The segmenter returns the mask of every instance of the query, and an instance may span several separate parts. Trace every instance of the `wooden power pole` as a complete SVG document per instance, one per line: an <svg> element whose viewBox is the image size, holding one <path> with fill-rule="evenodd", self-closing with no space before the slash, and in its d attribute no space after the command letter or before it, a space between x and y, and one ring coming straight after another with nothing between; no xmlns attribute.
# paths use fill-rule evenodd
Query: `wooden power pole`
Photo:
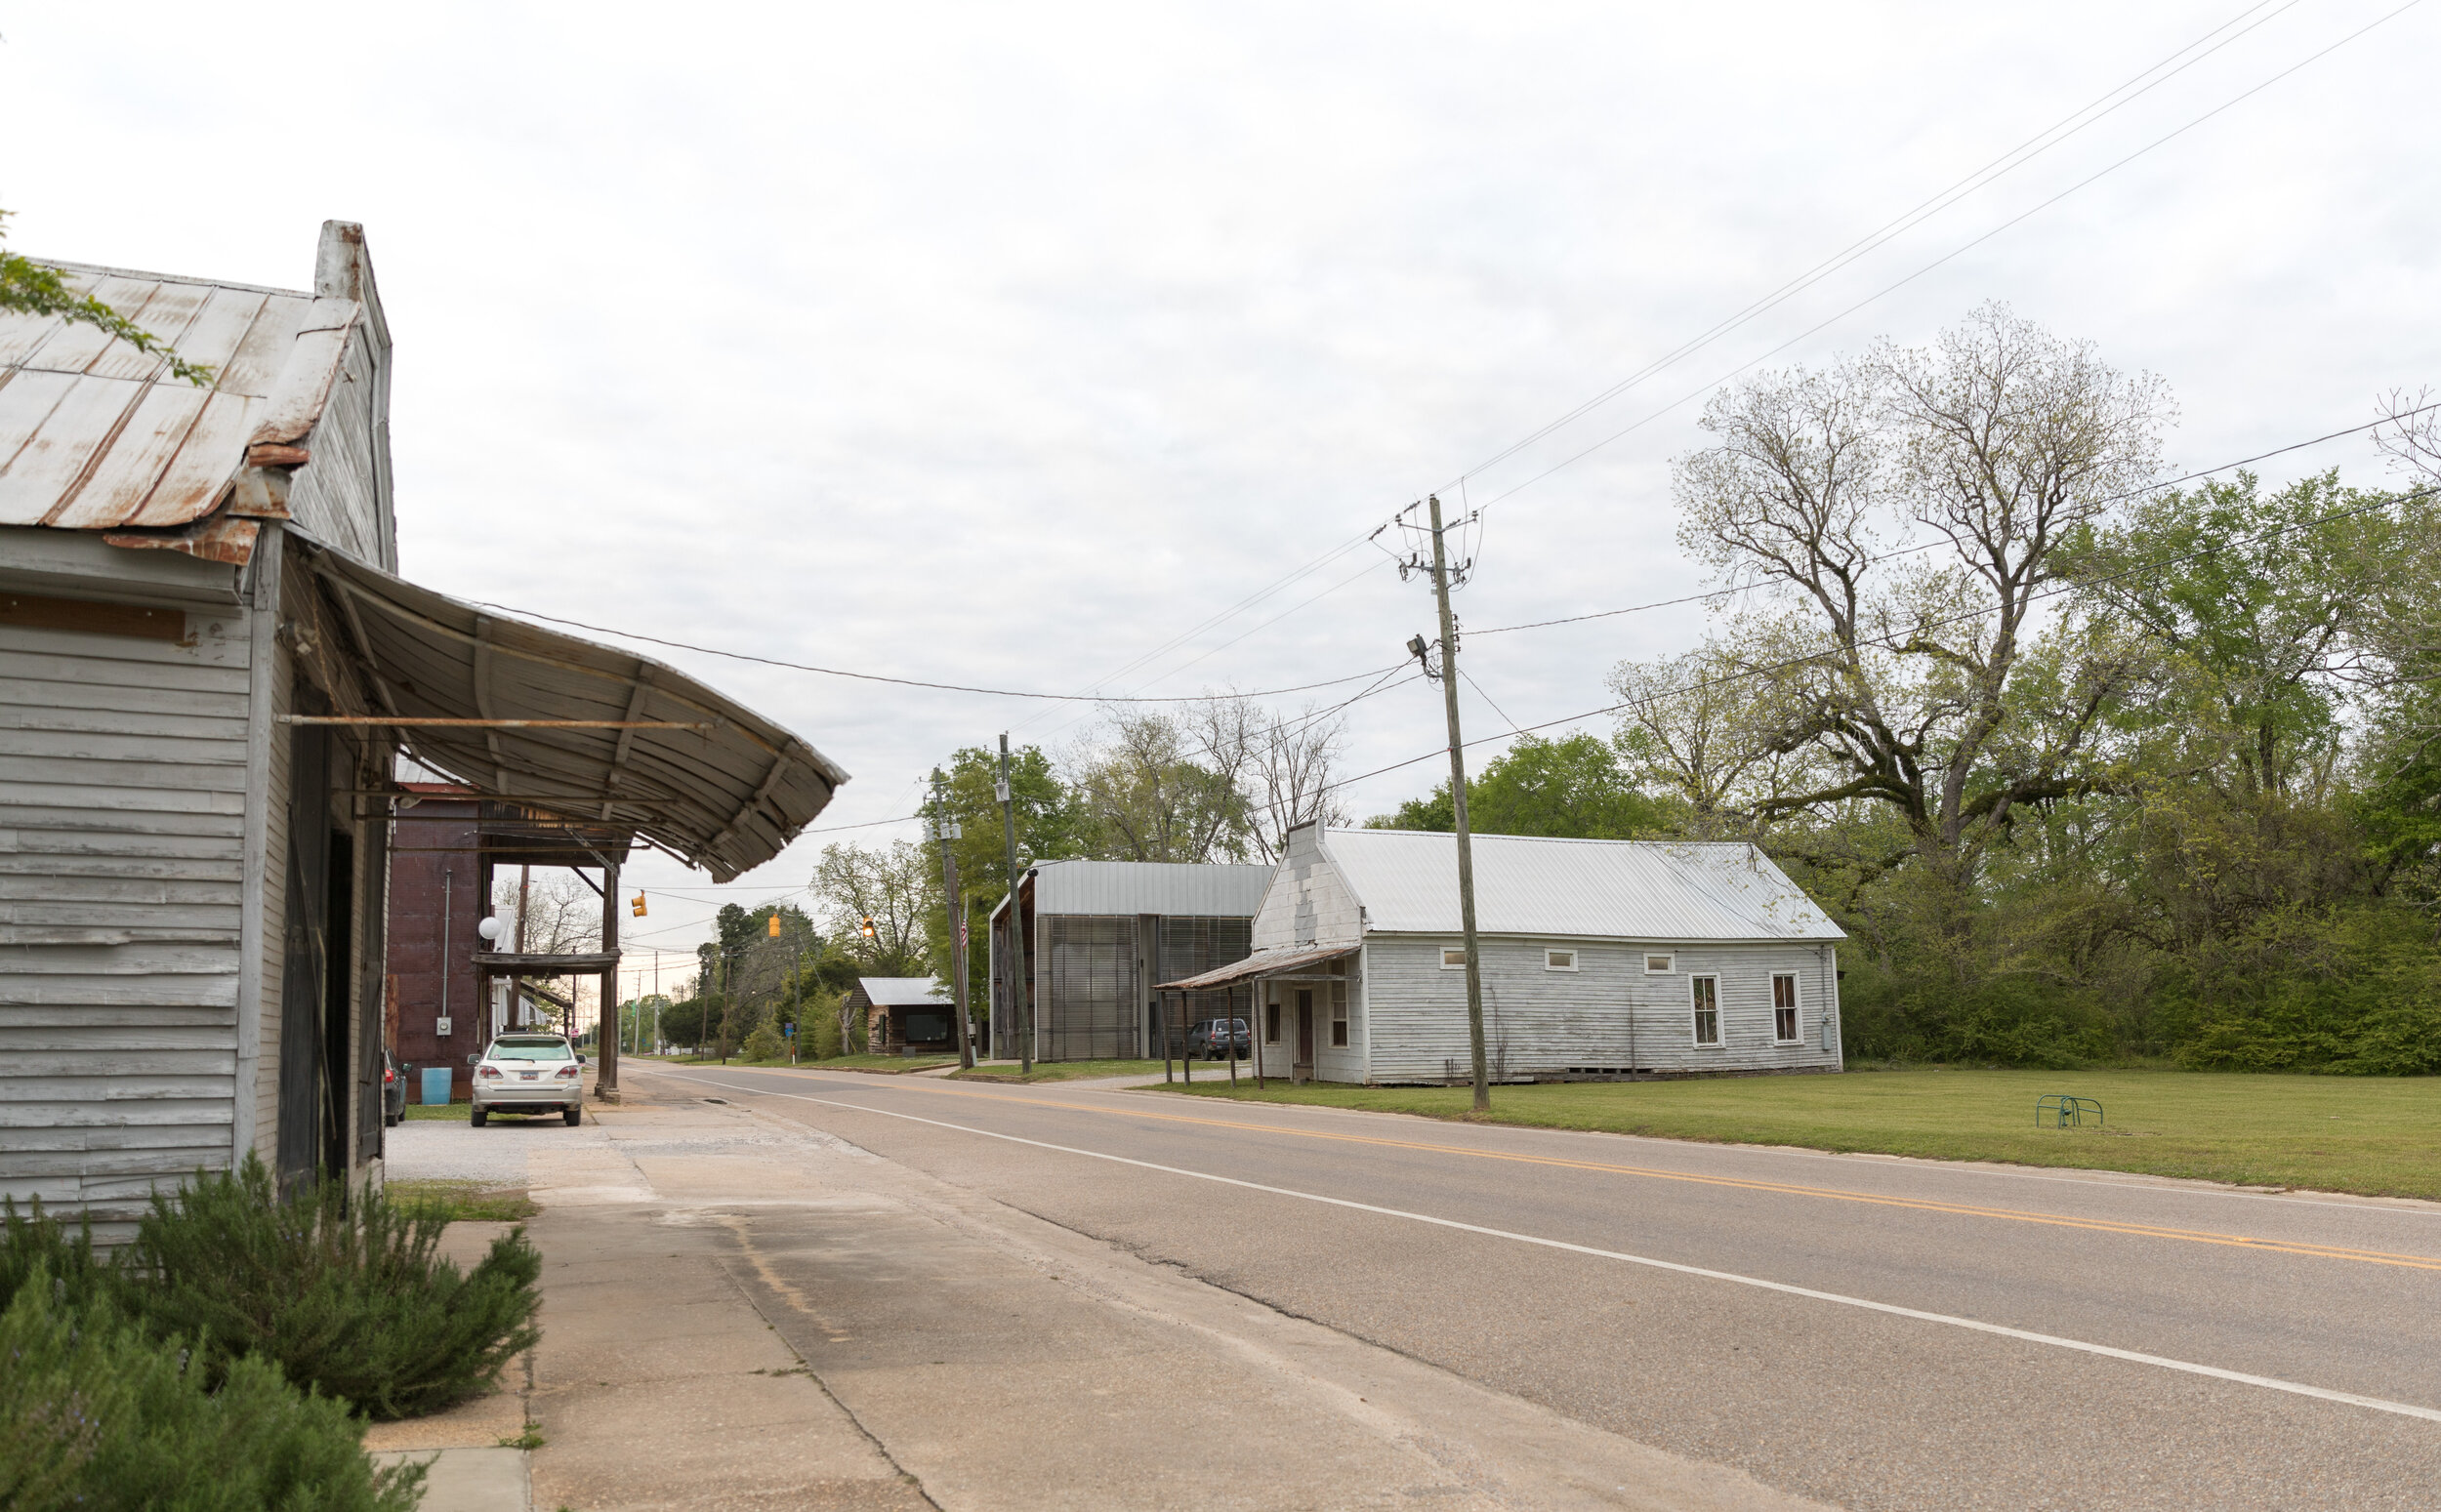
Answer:
<svg viewBox="0 0 2441 1512"><path fill-rule="evenodd" d="M1030 1075L1034 1042L1032 1004L1024 983L1025 949L1018 911L1018 866L1014 830L1008 735L1003 731L999 743L999 771L995 795L1003 809L1008 889L1007 898L1012 959L1008 975L1012 997L1012 1025L1018 1041L1021 1076Z"/></svg>
<svg viewBox="0 0 2441 1512"><path fill-rule="evenodd" d="M1443 687L1449 751L1461 917L1466 960L1465 977L1471 1058L1473 1111L1489 1112L1490 1102L1465 761L1458 693L1458 642L1450 601L1450 570L1445 552L1441 507L1436 495L1428 497L1432 552L1432 576L1437 607L1441 655L1440 680Z"/></svg>

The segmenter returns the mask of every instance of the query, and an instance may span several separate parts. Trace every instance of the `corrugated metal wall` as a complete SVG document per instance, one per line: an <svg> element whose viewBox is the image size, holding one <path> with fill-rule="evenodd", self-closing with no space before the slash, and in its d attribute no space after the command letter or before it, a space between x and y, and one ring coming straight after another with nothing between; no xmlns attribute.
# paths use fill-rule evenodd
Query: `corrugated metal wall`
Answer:
<svg viewBox="0 0 2441 1512"><path fill-rule="evenodd" d="M1048 964L1050 1007L1038 1029L1044 1043L1043 1058L1055 1061L1116 1058L1135 1043L1134 1028L1138 995L1136 965L1136 919L1053 917L1048 921Z"/></svg>
<svg viewBox="0 0 2441 1512"><path fill-rule="evenodd" d="M0 627L0 1193L91 1206L103 1218L132 1210L154 1184L228 1162L236 1088L249 643L241 611L187 608L188 644L113 634Z"/></svg>

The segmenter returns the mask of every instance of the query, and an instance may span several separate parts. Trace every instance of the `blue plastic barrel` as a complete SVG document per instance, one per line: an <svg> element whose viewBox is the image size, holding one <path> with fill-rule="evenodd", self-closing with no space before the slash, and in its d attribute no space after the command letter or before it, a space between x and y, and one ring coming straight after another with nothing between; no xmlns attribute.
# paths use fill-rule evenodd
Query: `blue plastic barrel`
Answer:
<svg viewBox="0 0 2441 1512"><path fill-rule="evenodd" d="M445 1067L426 1067L421 1071L422 1084L421 1101L427 1105L446 1105L451 1099L452 1069Z"/></svg>

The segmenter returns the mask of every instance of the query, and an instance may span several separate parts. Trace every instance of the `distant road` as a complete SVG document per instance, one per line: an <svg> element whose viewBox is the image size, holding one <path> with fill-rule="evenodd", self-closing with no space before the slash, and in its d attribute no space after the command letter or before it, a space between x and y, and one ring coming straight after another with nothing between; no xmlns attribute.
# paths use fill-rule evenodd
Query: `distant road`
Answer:
<svg viewBox="0 0 2441 1512"><path fill-rule="evenodd" d="M2160 1180L1460 1124L1322 1109L1234 1105L1060 1084L1021 1087L835 1073L630 1065L632 1074L694 1083L702 1094L752 1104L1222 1287L1662 1449L1741 1467L1772 1486L1854 1507L2441 1507L2441 1206L2249 1193Z"/></svg>

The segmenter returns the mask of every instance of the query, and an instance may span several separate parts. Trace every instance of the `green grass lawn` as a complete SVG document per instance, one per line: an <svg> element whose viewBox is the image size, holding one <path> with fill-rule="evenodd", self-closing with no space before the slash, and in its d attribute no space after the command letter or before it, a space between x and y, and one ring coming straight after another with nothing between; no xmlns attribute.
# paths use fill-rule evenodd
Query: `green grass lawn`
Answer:
<svg viewBox="0 0 2441 1512"><path fill-rule="evenodd" d="M1052 1063L1036 1063L1031 1074L1020 1076L1017 1063L979 1065L973 1069L953 1073L951 1079L1030 1083L1123 1076L1160 1075L1164 1063L1158 1060L1127 1059L1103 1059ZM1219 1073L1225 1078L1225 1065Z"/></svg>
<svg viewBox="0 0 2441 1512"><path fill-rule="evenodd" d="M827 1059L799 1062L804 1066L818 1069L838 1069L866 1070L898 1073L918 1071L957 1063L956 1055L897 1055L865 1053L838 1056ZM786 1065L784 1061L767 1064Z"/></svg>
<svg viewBox="0 0 2441 1512"><path fill-rule="evenodd" d="M470 1113L469 1104L457 1103L431 1105L410 1103L403 1108L403 1119L410 1121L440 1120L467 1121Z"/></svg>
<svg viewBox="0 0 2441 1512"><path fill-rule="evenodd" d="M1829 1150L2105 1169L2264 1186L2441 1199L2441 1078L2390 1079L2116 1070L2063 1073L1933 1068L1813 1076L1731 1078L1628 1083L1558 1083L1493 1087L1491 1122L1722 1142L1793 1145ZM1243 1080L1233 1097L1469 1119L1468 1088L1291 1085L1276 1080L1261 1094ZM2037 1128L2035 1100L2055 1091L2099 1099L2108 1122L2099 1128ZM1231 1097L1229 1085L1197 1077L1192 1095Z"/></svg>
<svg viewBox="0 0 2441 1512"><path fill-rule="evenodd" d="M486 1189L481 1182L458 1180L392 1180L385 1184L386 1196L400 1206L440 1210L448 1221L519 1221L537 1214L539 1208L522 1190Z"/></svg>

